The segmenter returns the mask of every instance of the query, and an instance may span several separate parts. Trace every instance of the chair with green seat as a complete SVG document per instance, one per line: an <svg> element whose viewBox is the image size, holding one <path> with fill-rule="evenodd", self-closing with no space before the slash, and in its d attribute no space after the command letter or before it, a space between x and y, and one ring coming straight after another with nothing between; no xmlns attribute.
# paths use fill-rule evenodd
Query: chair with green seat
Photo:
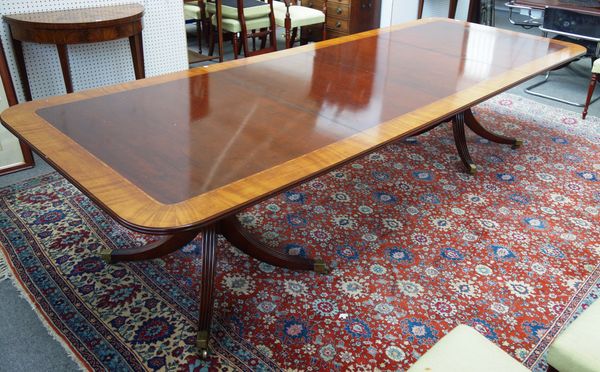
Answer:
<svg viewBox="0 0 600 372"><path fill-rule="evenodd" d="M600 371L600 300L597 300L586 309L565 329L559 333L555 340L550 344L547 354L547 359L549 366L548 371L573 372L587 372Z"/></svg>
<svg viewBox="0 0 600 372"><path fill-rule="evenodd" d="M184 20L188 23L195 23L197 32L198 48L200 54L202 51L202 36L205 40L208 43L210 25L209 20L208 14L206 10L205 4L203 0L184 0L183 8L184 14Z"/></svg>
<svg viewBox="0 0 600 372"><path fill-rule="evenodd" d="M408 372L523 372L531 372L528 369L473 328L466 325L459 325L439 340L409 368Z"/></svg>
<svg viewBox="0 0 600 372"><path fill-rule="evenodd" d="M217 11L217 4L221 2L221 15L223 32L229 32L232 36L234 54L234 58L237 58L241 47L245 57L261 54L277 50L276 43L276 27L274 17L272 0L265 2L258 0L209 0L206 4L208 13L211 14L211 22L213 26L217 25L218 16ZM248 38L254 39L258 37L263 41L260 50L256 50L255 45L251 51L248 44ZM215 31L211 32L211 41L210 54L212 54L215 42ZM266 48L266 41L267 37L270 41L269 46Z"/></svg>
<svg viewBox="0 0 600 372"><path fill-rule="evenodd" d="M283 0L279 1L275 0L273 4L275 15L275 19L277 26L285 28L286 48L291 48L295 41L299 28L309 26L322 24L322 40L326 40L326 22L327 0L323 0L323 6L322 11L308 7L297 5L297 0ZM306 43L306 40L301 40L301 44Z"/></svg>

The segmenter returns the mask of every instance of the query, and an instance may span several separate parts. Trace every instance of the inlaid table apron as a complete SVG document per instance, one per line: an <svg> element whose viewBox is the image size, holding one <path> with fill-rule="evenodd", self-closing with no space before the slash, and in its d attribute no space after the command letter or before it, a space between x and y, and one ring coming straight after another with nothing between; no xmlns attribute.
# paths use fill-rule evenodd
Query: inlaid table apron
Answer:
<svg viewBox="0 0 600 372"><path fill-rule="evenodd" d="M468 170L476 170L467 149L464 133L465 124L489 140L517 146L521 142L487 131L474 119L470 107L539 73L578 57L586 51L578 45L446 19L428 19L340 38L285 51L19 105L4 112L1 117L4 124L120 223L136 231L165 235L159 242L126 250L107 252L105 258L110 261L154 258L176 250L202 232L203 265L198 345L202 354L207 352L212 307L216 233L221 233L236 246L262 261L287 268L326 271L325 265L318 260L289 255L263 245L242 229L234 214L240 210L393 141L428 130L446 119L452 119L457 148Z"/></svg>

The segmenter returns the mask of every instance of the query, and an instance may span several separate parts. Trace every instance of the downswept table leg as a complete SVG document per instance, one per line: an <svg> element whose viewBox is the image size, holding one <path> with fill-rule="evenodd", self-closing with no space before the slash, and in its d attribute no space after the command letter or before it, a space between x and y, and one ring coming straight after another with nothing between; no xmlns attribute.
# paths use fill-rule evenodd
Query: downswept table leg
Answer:
<svg viewBox="0 0 600 372"><path fill-rule="evenodd" d="M323 261L318 259L314 260L298 256L290 255L280 251L275 250L265 245L243 228L235 215L220 220L220 233L230 242L235 246L254 258L272 265L295 270L313 270L319 273L324 273L328 272L328 268Z"/></svg>
<svg viewBox="0 0 600 372"><path fill-rule="evenodd" d="M452 123L453 131L455 142L456 147L460 157L469 174L475 174L477 169L476 166L472 160L467 146L465 132L465 119L464 112L460 112L453 117Z"/></svg>
<svg viewBox="0 0 600 372"><path fill-rule="evenodd" d="M108 263L114 263L124 261L134 261L158 258L173 252L181 248L185 245L193 240L198 234L200 230L196 229L162 237L155 242L142 246L129 249L104 250L99 253L102 259Z"/></svg>
<svg viewBox="0 0 600 372"><path fill-rule="evenodd" d="M214 285L216 262L216 256L215 252L217 240L216 229L214 224L202 229L202 272L200 296L199 317L197 340L196 342L201 358L205 359L208 355L208 345L210 337L210 330L211 326L214 300Z"/></svg>
<svg viewBox="0 0 600 372"><path fill-rule="evenodd" d="M452 121L455 143L461 160L467 169L468 173L472 174L476 173L476 167L470 156L466 141L465 131L464 129L465 125L469 127L476 134L492 142L512 145L513 148L518 148L523 144L522 140L517 139L497 134L489 131L485 128L477 121L470 108L455 115Z"/></svg>
<svg viewBox="0 0 600 372"><path fill-rule="evenodd" d="M101 252L101 256L106 262L111 263L122 261L133 261L156 258L166 255L179 249L191 241L201 232L202 236L202 269L199 310L199 318L197 340L197 345L201 357L205 359L208 355L208 344L210 336L210 329L212 317L214 298L214 283L216 262L215 253L217 239L215 223L207 227L166 236L153 243L131 249L113 250L108 250Z"/></svg>
<svg viewBox="0 0 600 372"><path fill-rule="evenodd" d="M512 145L513 148L518 148L522 146L523 142L522 140L501 135L491 132L482 126L477 120L472 113L471 109L464 110L464 122L473 132L482 137L492 142L503 144L507 144Z"/></svg>

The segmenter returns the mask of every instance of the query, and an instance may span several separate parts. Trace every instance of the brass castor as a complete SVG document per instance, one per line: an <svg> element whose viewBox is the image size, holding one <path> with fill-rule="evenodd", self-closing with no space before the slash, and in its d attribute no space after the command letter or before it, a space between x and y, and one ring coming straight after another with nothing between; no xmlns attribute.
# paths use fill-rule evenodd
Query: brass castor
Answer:
<svg viewBox="0 0 600 372"><path fill-rule="evenodd" d="M198 349L200 358L204 359L208 358L208 331L199 331L197 336L197 340L196 345Z"/></svg>
<svg viewBox="0 0 600 372"><path fill-rule="evenodd" d="M319 259L315 259L314 267L314 271L320 274L327 274L329 271L329 269L327 265L325 264L323 260Z"/></svg>
<svg viewBox="0 0 600 372"><path fill-rule="evenodd" d="M475 164L469 164L468 167L467 172L472 175L476 174L477 172L477 168Z"/></svg>
<svg viewBox="0 0 600 372"><path fill-rule="evenodd" d="M206 349L201 349L200 351L200 355L199 355L201 359L207 359L208 357L208 350Z"/></svg>
<svg viewBox="0 0 600 372"><path fill-rule="evenodd" d="M100 257L108 264L114 263L112 261L112 250L108 249L104 249L106 250L101 250L99 253Z"/></svg>
<svg viewBox="0 0 600 372"><path fill-rule="evenodd" d="M516 149L520 148L523 144L523 140L517 139L513 145L512 144L512 149Z"/></svg>

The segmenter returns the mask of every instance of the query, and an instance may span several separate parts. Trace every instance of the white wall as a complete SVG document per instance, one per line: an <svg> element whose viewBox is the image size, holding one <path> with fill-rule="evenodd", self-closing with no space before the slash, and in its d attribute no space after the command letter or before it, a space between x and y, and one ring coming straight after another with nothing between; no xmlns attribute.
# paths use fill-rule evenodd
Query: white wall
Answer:
<svg viewBox="0 0 600 372"><path fill-rule="evenodd" d="M418 8L418 0L382 0L381 27L385 27L416 19ZM438 16L445 17L447 16L449 0L425 0L424 6L423 17ZM456 18L465 20L467 15L469 0L459 0L457 8Z"/></svg>

